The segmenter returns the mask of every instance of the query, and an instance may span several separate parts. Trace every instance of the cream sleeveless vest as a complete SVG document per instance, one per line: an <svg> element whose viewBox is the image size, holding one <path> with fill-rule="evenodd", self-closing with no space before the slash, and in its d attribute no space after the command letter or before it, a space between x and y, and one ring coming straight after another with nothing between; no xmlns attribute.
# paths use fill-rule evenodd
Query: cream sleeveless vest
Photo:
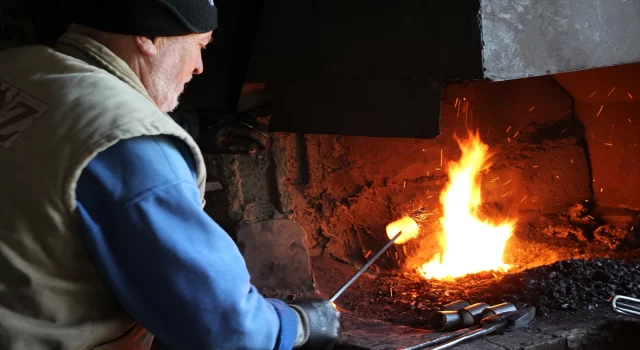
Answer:
<svg viewBox="0 0 640 350"><path fill-rule="evenodd" d="M183 140L192 150L197 165L198 183L203 199L206 173L202 156L194 140L168 116L157 108L132 70L111 52L93 40L78 34L66 34L59 40L55 50L42 45L10 49L0 53L0 349L148 349L153 337L137 325L115 300L101 280L77 231L75 193L76 183L83 169L96 154L122 139L145 135L173 135Z"/></svg>

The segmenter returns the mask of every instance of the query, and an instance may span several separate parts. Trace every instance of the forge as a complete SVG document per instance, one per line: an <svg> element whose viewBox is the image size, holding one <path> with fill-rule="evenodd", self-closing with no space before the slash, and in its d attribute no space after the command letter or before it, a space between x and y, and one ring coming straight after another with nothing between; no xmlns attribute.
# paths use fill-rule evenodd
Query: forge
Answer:
<svg viewBox="0 0 640 350"><path fill-rule="evenodd" d="M441 136L431 140L348 136L275 134L271 158L262 161L275 167L275 187L281 209L258 213L264 215L258 230L254 223L239 230L241 243L261 237L245 254L257 281L269 281L280 268L290 265L292 254L266 259L265 237L265 221L295 223L303 230L310 261L310 269L296 269L305 282L310 271L316 288L328 298L387 241L385 226L400 217L411 216L420 225L420 237L401 245L394 245L336 301L345 318L342 346L357 349L396 349L419 343L428 337L429 314L456 300L494 304L509 302L519 307L536 306L537 320L528 330L488 338L459 347L473 349L598 349L608 346L631 349L637 322L611 314L609 300L613 295L638 295L638 213L629 189L637 187L635 172L637 139L634 91L618 90L639 66L631 65L500 82L470 81L448 84L442 91ZM451 180L451 164L461 160L461 142L470 142L466 132L475 130L492 155L488 164L475 177L482 196L477 217L495 224L513 219L513 229L499 257L509 268L482 271L450 279L428 278L419 270L447 248L442 243L444 208L441 198ZM472 250L458 262L473 271L482 258L495 253L494 246L483 246L491 237L478 237L482 230L460 234L461 244ZM237 164L234 184L240 193L253 176L254 158ZM304 291L290 291L280 296L302 297ZM283 278L297 286L288 267ZM245 209L265 203L250 200ZM265 288L279 290L275 283ZM274 202L265 194L264 201Z"/></svg>
<svg viewBox="0 0 640 350"><path fill-rule="evenodd" d="M386 226L407 216L419 224L419 237L392 246L334 302L344 317L339 349L398 349L417 344L435 336L429 328L429 315L456 300L493 305L508 302L519 308L536 307L536 318L530 326L510 333L494 335L460 345L458 349L636 349L640 321L611 313L609 299L616 295L640 297L640 103L640 4L636 1L495 0L442 2L410 0L392 6L380 1L219 1L221 22L212 48L204 53L205 74L193 80L173 117L196 135L203 135L202 121L216 118L220 111L250 113L268 121L272 147L252 155L205 154L209 171L206 212L231 234L245 258L254 283L265 295L286 299L322 295L329 298L388 241ZM60 16L43 16L54 11L51 4L38 9L21 8L18 2L8 1L6 18L33 11L29 21L5 21L2 47L24 42L50 42L64 17L63 5L56 8Z"/></svg>

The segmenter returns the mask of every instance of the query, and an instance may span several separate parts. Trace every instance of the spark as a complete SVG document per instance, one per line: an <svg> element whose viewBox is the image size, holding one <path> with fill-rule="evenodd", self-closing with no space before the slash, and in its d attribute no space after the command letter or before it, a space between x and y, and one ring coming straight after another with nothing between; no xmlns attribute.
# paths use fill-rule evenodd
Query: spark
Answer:
<svg viewBox="0 0 640 350"><path fill-rule="evenodd" d="M568 125L568 126L564 128L561 132L562 133L563 133L569 129L571 125Z"/></svg>
<svg viewBox="0 0 640 350"><path fill-rule="evenodd" d="M397 250L395 253L395 259L398 260L399 259Z"/></svg>
<svg viewBox="0 0 640 350"><path fill-rule="evenodd" d="M596 93L596 91L595 91L587 98L591 99Z"/></svg>
<svg viewBox="0 0 640 350"><path fill-rule="evenodd" d="M554 122L556 122L560 119L568 114L573 110L570 109L568 110L564 113L554 120Z"/></svg>
<svg viewBox="0 0 640 350"><path fill-rule="evenodd" d="M513 139L514 138L519 134L519 131L517 132L513 135Z"/></svg>
<svg viewBox="0 0 640 350"><path fill-rule="evenodd" d="M604 143L604 145L610 146L614 146L613 145L612 143Z"/></svg>
<svg viewBox="0 0 640 350"><path fill-rule="evenodd" d="M535 105L533 106L529 109L529 112L532 112L535 108L536 106Z"/></svg>
<svg viewBox="0 0 640 350"><path fill-rule="evenodd" d="M615 91L616 87L612 87L614 88L609 92L607 96L611 96L611 94Z"/></svg>
<svg viewBox="0 0 640 350"><path fill-rule="evenodd" d="M508 139L508 143L509 142L512 140L510 138L506 138Z"/></svg>
<svg viewBox="0 0 640 350"><path fill-rule="evenodd" d="M596 139L593 133L590 133L590 134L595 142Z"/></svg>
<svg viewBox="0 0 640 350"><path fill-rule="evenodd" d="M495 178L490 181L490 182L494 182L500 178L498 177Z"/></svg>
<svg viewBox="0 0 640 350"><path fill-rule="evenodd" d="M390 297L393 297L393 290L391 286L389 287L390 289Z"/></svg>
<svg viewBox="0 0 640 350"><path fill-rule="evenodd" d="M403 184L403 188L406 188L406 185L407 181L405 180Z"/></svg>
<svg viewBox="0 0 640 350"><path fill-rule="evenodd" d="M560 178L557 174L555 177L559 179Z"/></svg>
<svg viewBox="0 0 640 350"><path fill-rule="evenodd" d="M574 160L572 159L570 159L571 164L575 163L574 162Z"/></svg>
<svg viewBox="0 0 640 350"><path fill-rule="evenodd" d="M365 259L366 259L371 255L372 251L370 249L365 255Z"/></svg>
<svg viewBox="0 0 640 350"><path fill-rule="evenodd" d="M443 149L441 149L440 156L440 165L442 168L443 164Z"/></svg>
<svg viewBox="0 0 640 350"><path fill-rule="evenodd" d="M525 195L520 202L521 203L529 196Z"/></svg>
<svg viewBox="0 0 640 350"><path fill-rule="evenodd" d="M505 132L509 132L509 131L512 127L513 126L509 126L506 130Z"/></svg>
<svg viewBox="0 0 640 350"><path fill-rule="evenodd" d="M603 188L601 188L600 190L601 194L603 192Z"/></svg>
<svg viewBox="0 0 640 350"><path fill-rule="evenodd" d="M503 184L503 186L511 182L511 180L509 180Z"/></svg>
<svg viewBox="0 0 640 350"><path fill-rule="evenodd" d="M634 98L631 93L628 93L629 98L632 99Z"/></svg>
<svg viewBox="0 0 640 350"><path fill-rule="evenodd" d="M535 165L531 167L535 168L538 168L540 166L537 165Z"/></svg>
<svg viewBox="0 0 640 350"><path fill-rule="evenodd" d="M598 113L597 113L596 117L600 117L599 116L601 113L604 107L604 105L601 105L601 106Z"/></svg>
<svg viewBox="0 0 640 350"><path fill-rule="evenodd" d="M456 98L454 108L456 108L457 107L459 102L459 98Z"/></svg>
<svg viewBox="0 0 640 350"><path fill-rule="evenodd" d="M429 199L433 197L433 195L431 195L426 199Z"/></svg>
<svg viewBox="0 0 640 350"><path fill-rule="evenodd" d="M632 123L632 122L630 118L626 119L630 122L628 123Z"/></svg>

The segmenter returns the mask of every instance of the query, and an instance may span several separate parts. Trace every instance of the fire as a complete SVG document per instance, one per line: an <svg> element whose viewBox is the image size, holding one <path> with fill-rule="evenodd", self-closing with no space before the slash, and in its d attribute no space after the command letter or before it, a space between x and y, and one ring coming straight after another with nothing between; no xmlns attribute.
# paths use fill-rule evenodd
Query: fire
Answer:
<svg viewBox="0 0 640 350"><path fill-rule="evenodd" d="M506 243L511 236L516 220L512 219L507 219L497 223L486 220L481 220L478 216L478 210L482 202L479 173L491 165L487 162L490 157L488 145L484 144L478 135L470 133L467 141L462 143L456 139L462 152L461 158L457 162L453 161L448 163L449 182L439 198L443 206L443 215L440 220L442 232L439 238L444 250L442 254L437 254L431 261L419 267L419 272L427 278L444 279L460 277L469 274L488 270L505 271L509 268L502 260Z"/></svg>

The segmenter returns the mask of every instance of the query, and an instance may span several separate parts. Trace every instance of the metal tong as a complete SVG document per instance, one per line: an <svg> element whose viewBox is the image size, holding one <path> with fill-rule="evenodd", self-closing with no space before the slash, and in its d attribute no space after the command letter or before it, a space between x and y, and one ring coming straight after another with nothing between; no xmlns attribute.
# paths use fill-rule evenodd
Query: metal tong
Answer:
<svg viewBox="0 0 640 350"><path fill-rule="evenodd" d="M459 330L411 347L402 349L403 350L417 350L421 349L438 350L447 349L463 342L479 338L493 333L499 331L509 331L521 328L530 324L533 320L535 316L535 307L522 309L489 316L482 319L479 324L468 328ZM436 345L446 341L443 345Z"/></svg>
<svg viewBox="0 0 640 350"><path fill-rule="evenodd" d="M611 300L611 306L613 311L619 314L640 318L640 299L633 298L628 296L616 295Z"/></svg>

